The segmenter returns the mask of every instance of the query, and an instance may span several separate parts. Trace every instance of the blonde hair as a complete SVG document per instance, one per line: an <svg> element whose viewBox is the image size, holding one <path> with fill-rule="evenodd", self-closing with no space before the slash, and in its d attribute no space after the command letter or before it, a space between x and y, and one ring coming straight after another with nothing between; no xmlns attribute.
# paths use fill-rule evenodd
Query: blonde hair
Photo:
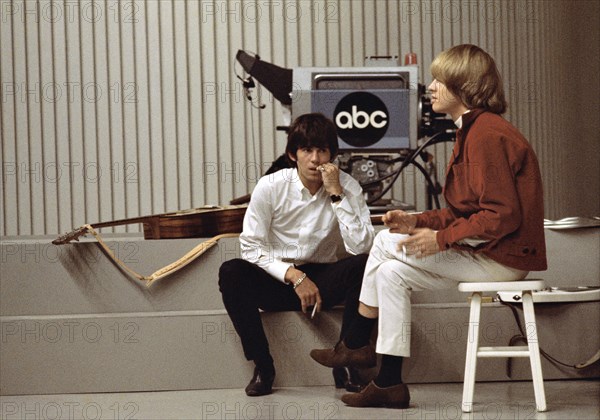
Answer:
<svg viewBox="0 0 600 420"><path fill-rule="evenodd" d="M445 85L449 91L460 98L469 109L481 108L500 115L506 111L507 105L504 94L502 80L493 58L478 46L467 44L463 44L451 48L440 53L431 64L431 73L434 78Z"/></svg>

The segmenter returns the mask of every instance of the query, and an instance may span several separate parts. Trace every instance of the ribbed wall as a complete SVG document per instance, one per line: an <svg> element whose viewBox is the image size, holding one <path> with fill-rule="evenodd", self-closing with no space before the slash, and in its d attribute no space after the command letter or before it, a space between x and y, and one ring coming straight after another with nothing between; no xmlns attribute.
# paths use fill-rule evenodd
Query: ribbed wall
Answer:
<svg viewBox="0 0 600 420"><path fill-rule="evenodd" d="M258 53L263 60L285 67L308 66L362 66L365 56L418 53L421 83L431 82L427 69L436 54L454 44L475 42L495 56L504 78L510 106L507 116L529 139L538 153L544 177L547 217L563 216L566 204L562 199L566 174L558 155L570 145L563 108L570 93L557 81L571 77L568 66L560 63L561 52L574 47L560 30L571 9L565 1L335 1L289 0L285 1L81 0L0 1L1 6L1 120L2 152L1 235L56 234L88 222L105 221L228 202L251 191L258 177L284 149L285 136L274 128L282 124L281 107L263 87L260 99L268 106L260 112L245 100L234 55L239 48ZM395 197L425 208L424 181L411 170L396 184ZM435 155L441 180L451 144L436 146ZM135 226L116 230L138 230Z"/></svg>

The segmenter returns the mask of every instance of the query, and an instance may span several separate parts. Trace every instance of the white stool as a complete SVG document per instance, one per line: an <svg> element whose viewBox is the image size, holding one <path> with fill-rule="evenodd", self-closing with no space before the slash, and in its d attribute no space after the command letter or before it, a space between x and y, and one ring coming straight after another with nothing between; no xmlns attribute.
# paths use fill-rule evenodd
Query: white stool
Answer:
<svg viewBox="0 0 600 420"><path fill-rule="evenodd" d="M480 282L476 283L464 282L459 284L458 289L462 292L472 292L470 311L468 339L466 357L462 407L462 412L471 412L473 403L477 358L482 357L529 357L531 366L537 412L542 412L546 410L546 403L537 333L537 328L533 303L532 291L544 289L545 285L543 280L527 280L525 281L495 282ZM479 347L479 332L482 292L497 292L506 291L522 292L522 300L525 323L525 330L528 346L484 347Z"/></svg>

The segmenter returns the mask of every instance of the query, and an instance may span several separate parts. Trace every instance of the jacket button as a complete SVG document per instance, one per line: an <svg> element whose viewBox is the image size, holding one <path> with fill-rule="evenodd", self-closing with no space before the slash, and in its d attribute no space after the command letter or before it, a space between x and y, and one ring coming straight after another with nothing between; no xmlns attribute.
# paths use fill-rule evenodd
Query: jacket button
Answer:
<svg viewBox="0 0 600 420"><path fill-rule="evenodd" d="M524 254L528 254L529 252L529 248L525 247L525 249L524 247L522 251L523 253Z"/></svg>

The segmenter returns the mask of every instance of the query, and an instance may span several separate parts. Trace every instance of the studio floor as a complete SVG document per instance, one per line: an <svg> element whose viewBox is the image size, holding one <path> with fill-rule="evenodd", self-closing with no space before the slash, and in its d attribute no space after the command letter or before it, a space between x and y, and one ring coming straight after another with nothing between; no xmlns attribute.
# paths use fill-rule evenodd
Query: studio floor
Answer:
<svg viewBox="0 0 600 420"><path fill-rule="evenodd" d="M229 419L433 419L600 419L600 380L579 380L574 381L546 381L545 386L548 410L542 414L535 411L533 388L531 382L509 382L477 383L475 393L476 402L473 413L461 413L460 406L463 384L418 384L410 386L411 406L406 410L388 409L358 409L345 406L339 399L344 392L333 387L279 388L271 395L257 398L247 397L242 389L228 389L127 393L77 394L56 395L0 396L0 419Z"/></svg>

